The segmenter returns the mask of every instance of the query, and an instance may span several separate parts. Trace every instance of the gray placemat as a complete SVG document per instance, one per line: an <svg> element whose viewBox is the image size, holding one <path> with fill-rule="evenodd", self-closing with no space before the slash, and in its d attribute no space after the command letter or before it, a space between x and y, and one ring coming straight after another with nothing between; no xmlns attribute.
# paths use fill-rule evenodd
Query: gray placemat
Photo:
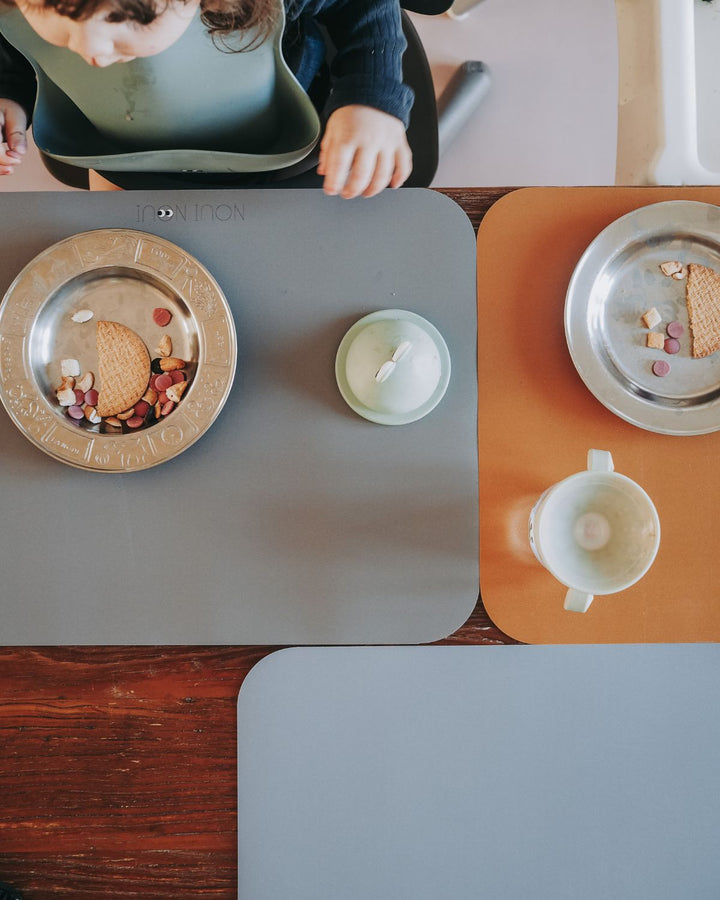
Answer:
<svg viewBox="0 0 720 900"><path fill-rule="evenodd" d="M720 743L719 645L298 648L269 655L250 672L240 691L238 703L238 896L244 900L366 900L370 898L426 900L579 900L709 900L720 895L718 774L717 749Z"/></svg>
<svg viewBox="0 0 720 900"><path fill-rule="evenodd" d="M126 227L151 232L174 241L210 269L228 298L237 325L239 354L236 379L227 404L209 432L177 458L149 470L123 475L92 474L63 465L34 448L0 409L0 571L0 644L140 644L411 643L437 640L458 628L473 610L478 594L475 241L470 221L454 203L433 191L404 189L367 201L344 201L309 190L3 194L0 222L0 294L35 255L61 238L93 228ZM376 425L358 417L342 400L334 380L334 355L345 332L361 315L388 307L408 309L429 319L446 339L452 359L452 375L446 398L424 420L401 427Z"/></svg>

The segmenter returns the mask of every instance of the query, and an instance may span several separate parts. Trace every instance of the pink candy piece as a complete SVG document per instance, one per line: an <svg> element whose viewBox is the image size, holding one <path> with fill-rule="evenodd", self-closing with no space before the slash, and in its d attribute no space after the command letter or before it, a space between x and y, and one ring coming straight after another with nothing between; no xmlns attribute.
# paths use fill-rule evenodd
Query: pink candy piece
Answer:
<svg viewBox="0 0 720 900"><path fill-rule="evenodd" d="M95 407L98 401L98 391L94 389L90 389L84 393L84 401L87 405Z"/></svg>
<svg viewBox="0 0 720 900"><path fill-rule="evenodd" d="M78 420L84 418L84 412L81 406L77 405L74 405L67 408L68 415L72 418Z"/></svg>
<svg viewBox="0 0 720 900"><path fill-rule="evenodd" d="M155 308L153 311L153 319L156 324L161 327L165 327L169 323L172 318L172 315L170 311L164 308Z"/></svg>
<svg viewBox="0 0 720 900"><path fill-rule="evenodd" d="M134 409L135 416L143 418L146 416L150 408L150 404L144 400L140 400L135 404Z"/></svg>
<svg viewBox="0 0 720 900"><path fill-rule="evenodd" d="M126 420L126 425L130 428L138 428L144 424L144 418L136 415L137 416L133 416Z"/></svg>
<svg viewBox="0 0 720 900"><path fill-rule="evenodd" d="M164 373L158 376L155 382L155 389L159 392L163 392L174 383L172 377L169 373Z"/></svg>
<svg viewBox="0 0 720 900"><path fill-rule="evenodd" d="M677 321L673 321L668 324L666 328L667 334L672 338L678 338L682 336L684 332L684 327L681 322Z"/></svg>
<svg viewBox="0 0 720 900"><path fill-rule="evenodd" d="M671 337L664 340L664 350L669 354L675 354L679 352L680 348L680 342L676 339Z"/></svg>
<svg viewBox="0 0 720 900"><path fill-rule="evenodd" d="M663 360L656 360L652 366L652 371L656 376L661 377L665 376L669 373L671 368L669 363Z"/></svg>
<svg viewBox="0 0 720 900"><path fill-rule="evenodd" d="M173 370L170 374L173 383L178 383L186 380L186 373L182 370Z"/></svg>
<svg viewBox="0 0 720 900"><path fill-rule="evenodd" d="M76 388L74 391L77 405L81 405L85 403L85 393L81 390Z"/></svg>
<svg viewBox="0 0 720 900"><path fill-rule="evenodd" d="M173 401L168 400L162 405L161 412L161 416L166 416L171 412L175 405Z"/></svg>

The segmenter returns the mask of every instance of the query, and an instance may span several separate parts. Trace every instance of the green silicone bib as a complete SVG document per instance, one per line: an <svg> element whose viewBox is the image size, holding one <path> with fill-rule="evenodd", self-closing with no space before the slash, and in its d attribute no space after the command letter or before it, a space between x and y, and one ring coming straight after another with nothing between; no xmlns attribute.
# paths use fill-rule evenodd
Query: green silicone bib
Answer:
<svg viewBox="0 0 720 900"><path fill-rule="evenodd" d="M50 157L75 166L111 171L246 173L269 171L293 165L308 155L318 140L321 126L317 112L283 59L281 45L285 14L281 4L277 27L265 41L250 50L230 53L214 44L198 13L179 40L161 54L94 69L72 50L52 46L37 35L17 9L0 15L0 32L33 64L39 84L33 118L33 136L38 147Z"/></svg>

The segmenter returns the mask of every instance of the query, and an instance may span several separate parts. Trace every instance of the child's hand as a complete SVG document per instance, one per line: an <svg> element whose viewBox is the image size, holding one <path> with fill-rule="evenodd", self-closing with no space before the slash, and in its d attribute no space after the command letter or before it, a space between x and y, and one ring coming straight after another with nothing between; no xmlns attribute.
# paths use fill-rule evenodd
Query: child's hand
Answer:
<svg viewBox="0 0 720 900"><path fill-rule="evenodd" d="M403 123L394 116L374 108L362 105L349 105L336 109L329 118L321 144L317 173L324 176L324 189L327 194L340 194L343 198L369 197L378 193L388 186L396 188L403 184L412 171L412 154L407 141Z"/></svg>
<svg viewBox="0 0 720 900"><path fill-rule="evenodd" d="M14 101L0 98L0 175L12 174L15 166L20 163L27 149L26 136L27 116L23 108Z"/></svg>

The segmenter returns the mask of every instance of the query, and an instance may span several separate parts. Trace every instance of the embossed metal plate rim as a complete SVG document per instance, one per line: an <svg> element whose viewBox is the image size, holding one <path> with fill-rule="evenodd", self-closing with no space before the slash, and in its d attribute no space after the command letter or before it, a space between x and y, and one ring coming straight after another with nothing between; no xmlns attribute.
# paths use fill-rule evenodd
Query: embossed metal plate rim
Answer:
<svg viewBox="0 0 720 900"><path fill-rule="evenodd" d="M651 432L681 436L704 434L720 430L720 352L701 360L691 358L690 336L685 299L685 281L666 277L659 268L663 261L696 262L720 271L720 207L698 201L670 200L643 206L613 221L590 244L579 261L570 280L565 305L565 335L572 360L584 384L602 404L625 421ZM680 352L673 356L646 347L647 330L640 319L643 313L654 306L662 316L661 330L675 318L686 325ZM652 364L657 358L671 362L671 373L664 378L652 374Z"/></svg>
<svg viewBox="0 0 720 900"><path fill-rule="evenodd" d="M236 367L237 345L233 316L223 292L209 271L198 260L171 241L152 234L125 228L108 228L78 233L59 241L37 255L17 275L0 303L0 399L13 422L32 443L56 460L84 470L111 473L132 472L158 465L182 453L207 431L223 407L231 389ZM67 311L91 281L98 286L98 304L113 303L103 295L104 286L133 283L149 293L158 291L177 312L178 341L197 354L193 380L179 404L166 419L135 432L113 435L73 424L50 396L46 363L54 348L71 346L79 326L72 321ZM141 300L137 308L127 307L128 315L142 316L142 321L151 322L152 307Z"/></svg>

